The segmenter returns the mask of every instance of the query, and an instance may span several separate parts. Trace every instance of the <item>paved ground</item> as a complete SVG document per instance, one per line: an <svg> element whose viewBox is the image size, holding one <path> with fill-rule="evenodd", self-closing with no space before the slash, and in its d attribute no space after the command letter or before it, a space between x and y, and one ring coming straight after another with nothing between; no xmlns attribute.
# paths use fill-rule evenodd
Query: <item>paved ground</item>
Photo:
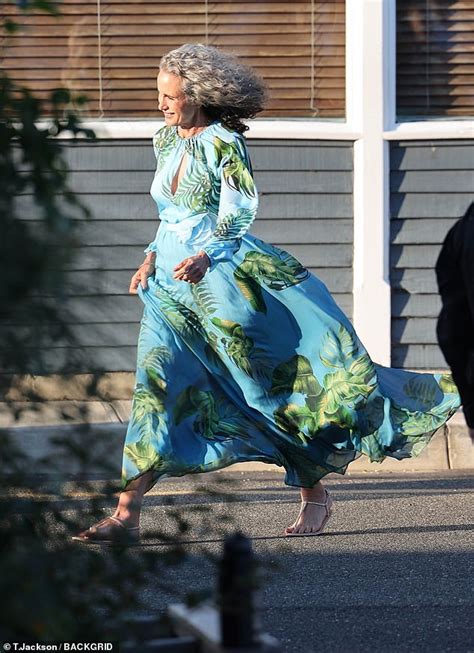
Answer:
<svg viewBox="0 0 474 653"><path fill-rule="evenodd" d="M147 495L142 524L144 536L158 525L169 531L173 529L172 508L165 507L171 496L187 508L192 526L184 541L189 558L185 563L168 571L168 578L180 592L210 588L214 585L215 571L208 559L208 554L219 554L223 538L202 525L203 514L192 511L198 505L210 506L213 523L221 528L223 533L239 528L252 538L253 548L262 562L274 564L273 568L266 567L264 584L260 594L260 613L264 630L278 638L285 652L299 653L378 652L474 652L472 572L473 552L473 483L467 472L328 476L328 486L335 500L335 512L323 537L289 539L281 536L283 527L292 521L297 510L297 490L282 485L280 474L262 472L224 473L162 481ZM145 591L150 612L164 611L171 598L152 585ZM230 479L222 488L234 501L223 503L221 494L207 495L196 490L196 482L211 484L222 478ZM163 545L151 540L147 546L161 550ZM230 516L232 523L223 522L223 515Z"/></svg>

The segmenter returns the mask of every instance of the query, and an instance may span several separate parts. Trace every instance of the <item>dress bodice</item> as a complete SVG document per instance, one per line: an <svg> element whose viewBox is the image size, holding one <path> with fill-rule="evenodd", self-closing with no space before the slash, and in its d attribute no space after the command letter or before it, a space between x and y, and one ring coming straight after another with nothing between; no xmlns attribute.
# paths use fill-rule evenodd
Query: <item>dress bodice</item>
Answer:
<svg viewBox="0 0 474 653"><path fill-rule="evenodd" d="M236 249L239 237L248 229L256 214L258 200L249 157L243 136L224 127L220 121L214 121L200 133L188 138L180 137L176 126L164 126L153 136L153 144L157 165L150 192L157 205L162 228L174 233L179 242L202 248L209 256L212 268L218 260L228 259ZM182 165L184 172L173 193L173 183ZM145 251L156 250L152 242Z"/></svg>

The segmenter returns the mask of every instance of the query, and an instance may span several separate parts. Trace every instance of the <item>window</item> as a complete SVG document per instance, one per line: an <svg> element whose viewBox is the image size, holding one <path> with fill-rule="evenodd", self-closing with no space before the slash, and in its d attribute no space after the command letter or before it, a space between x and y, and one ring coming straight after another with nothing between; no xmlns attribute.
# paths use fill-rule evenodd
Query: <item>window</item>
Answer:
<svg viewBox="0 0 474 653"><path fill-rule="evenodd" d="M397 111L399 118L448 117L471 117L474 113L474 0L397 0Z"/></svg>
<svg viewBox="0 0 474 653"><path fill-rule="evenodd" d="M94 118L152 118L157 116L156 77L159 59L165 52L186 42L200 42L220 47L237 55L242 61L255 67L268 83L271 99L265 117L282 117L344 118L345 111L345 0L293 2L247 1L198 2L147 0L110 0L106 2L69 0L59 3L62 15L58 18L40 12L21 14L12 0L8 0L6 10L25 28L7 39L2 49L3 65L16 80L32 88L40 95L60 85L88 96L89 102L82 116Z"/></svg>

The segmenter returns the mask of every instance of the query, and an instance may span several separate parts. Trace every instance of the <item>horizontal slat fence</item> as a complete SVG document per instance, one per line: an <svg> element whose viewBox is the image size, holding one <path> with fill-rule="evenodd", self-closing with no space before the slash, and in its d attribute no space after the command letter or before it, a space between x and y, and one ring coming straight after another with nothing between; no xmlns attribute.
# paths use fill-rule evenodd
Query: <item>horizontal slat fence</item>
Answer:
<svg viewBox="0 0 474 653"><path fill-rule="evenodd" d="M77 220L77 233L81 241L68 265L68 320L80 346L76 349L59 340L45 355L51 373L60 368L61 360L75 361L73 371L87 372L98 367L110 372L135 370L136 344L143 305L139 297L128 294L130 278L144 257L143 248L153 239L159 224L155 203L149 195L155 164L151 140L99 140L94 142L67 142L64 146L65 157L71 170L71 186L93 213L91 221ZM352 259L353 237L352 200L352 144L347 142L263 140L248 141L260 196L259 214L250 232L289 251L326 283L341 307L348 315L352 316ZM31 196L25 194L17 199L19 214L33 229L40 225ZM27 340L33 336L34 327L26 323L18 326Z"/></svg>
<svg viewBox="0 0 474 653"><path fill-rule="evenodd" d="M459 141L425 141L393 142L391 149L391 229L390 242L392 301L392 366L416 369L446 369L447 365L437 343L436 324L441 307L436 280L435 267L443 241L452 225L462 216L474 198L474 139Z"/></svg>

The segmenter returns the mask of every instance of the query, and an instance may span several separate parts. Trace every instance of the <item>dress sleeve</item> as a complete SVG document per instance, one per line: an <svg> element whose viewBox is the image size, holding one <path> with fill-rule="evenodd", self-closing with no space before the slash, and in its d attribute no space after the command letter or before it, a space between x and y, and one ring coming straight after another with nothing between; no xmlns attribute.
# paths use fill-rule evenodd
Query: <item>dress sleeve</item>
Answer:
<svg viewBox="0 0 474 653"><path fill-rule="evenodd" d="M221 181L218 215L215 229L210 239L201 249L208 255L211 264L209 270L213 270L218 263L230 260L239 249L241 244L241 238L248 230L256 216L258 204L258 194L254 183L251 165L248 153L242 137L238 135L230 144L216 137L214 144Z"/></svg>
<svg viewBox="0 0 474 653"><path fill-rule="evenodd" d="M157 248L156 243L157 242L153 241L143 250L145 254L149 253L150 252L155 252L156 254Z"/></svg>

